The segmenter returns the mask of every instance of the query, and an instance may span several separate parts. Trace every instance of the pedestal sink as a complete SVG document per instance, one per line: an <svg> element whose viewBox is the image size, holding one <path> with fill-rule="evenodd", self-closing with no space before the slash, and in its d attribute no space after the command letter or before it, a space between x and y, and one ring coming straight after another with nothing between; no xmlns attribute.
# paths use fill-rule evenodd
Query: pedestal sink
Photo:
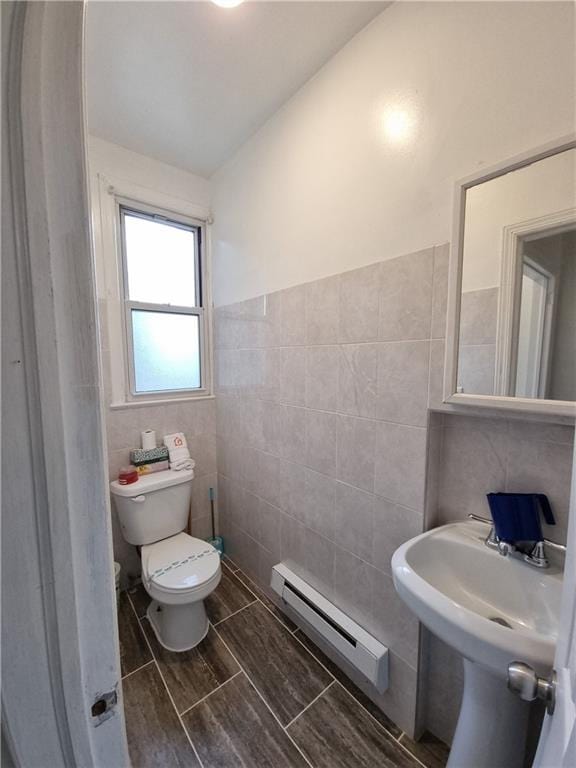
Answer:
<svg viewBox="0 0 576 768"><path fill-rule="evenodd" d="M511 556L505 557L483 544L489 529L484 523L470 521L450 524L434 529L407 542L394 553L392 560L393 579L398 594L427 628L464 657L464 690L462 706L447 768L522 768L527 734L529 706L507 690L507 666L514 661L526 662L540 675L547 676L552 668L559 622L562 579L562 562L552 556L549 568L543 571Z"/></svg>

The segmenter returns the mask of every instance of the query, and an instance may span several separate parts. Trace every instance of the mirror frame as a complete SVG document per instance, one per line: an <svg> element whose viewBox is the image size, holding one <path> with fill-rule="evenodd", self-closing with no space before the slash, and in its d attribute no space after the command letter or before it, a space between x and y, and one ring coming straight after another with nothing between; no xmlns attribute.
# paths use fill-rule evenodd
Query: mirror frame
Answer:
<svg viewBox="0 0 576 768"><path fill-rule="evenodd" d="M475 186L564 151L576 148L576 132L543 145L471 175L456 182L454 194L454 214L451 240L449 270L443 402L448 405L481 407L525 412L551 416L576 417L576 401L567 401L507 396L457 393L457 385L463 255L466 195L467 190Z"/></svg>

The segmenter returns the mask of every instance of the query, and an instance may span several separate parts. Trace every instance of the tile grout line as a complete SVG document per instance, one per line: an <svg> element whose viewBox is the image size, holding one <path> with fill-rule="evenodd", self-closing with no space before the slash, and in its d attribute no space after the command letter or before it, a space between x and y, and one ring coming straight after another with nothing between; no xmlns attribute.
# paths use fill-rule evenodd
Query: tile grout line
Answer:
<svg viewBox="0 0 576 768"><path fill-rule="evenodd" d="M334 347L385 344L395 344L409 342L424 342L430 340L430 336L426 337L411 339L379 339L379 338L364 340L336 340L331 342L313 343L304 342L299 344L284 344L272 346L227 347L215 347L215 350L230 352L229 351L245 352L293 349L302 349L320 347ZM235 396L230 392L219 392L214 397L219 395L230 397Z"/></svg>
<svg viewBox="0 0 576 768"><path fill-rule="evenodd" d="M243 606L229 615L222 619L221 619L211 625L215 628L232 617L235 616L250 606L257 602L258 602L258 598L254 596L254 599L249 603Z"/></svg>
<svg viewBox="0 0 576 768"><path fill-rule="evenodd" d="M338 682L354 700L372 719L376 723L389 735L391 739L399 742L401 736L397 737L380 723L360 701L348 691L345 687L311 650L304 644L296 634L299 630L303 632L302 628L298 626L293 630L289 630L275 614L257 597L255 602L260 602L284 629L286 629L302 647L319 665L333 680L328 687L334 682ZM245 576L244 572L238 569ZM249 589L248 585L243 585ZM351 680L352 684L355 681Z"/></svg>
<svg viewBox="0 0 576 768"><path fill-rule="evenodd" d="M408 755L423 768L428 768L399 741L404 734L403 730L400 735L401 736L395 737L365 708L355 698L342 684L337 681L346 694L359 704L378 727L380 729L386 734Z"/></svg>
<svg viewBox="0 0 576 768"><path fill-rule="evenodd" d="M397 741L400 746L416 761L417 761L422 768L430 768L426 764L422 762L419 758L402 743L402 738L408 735L404 732L402 732Z"/></svg>
<svg viewBox="0 0 576 768"><path fill-rule="evenodd" d="M286 730L297 720L319 699L337 682L334 678L326 688L319 693L309 704L305 706L303 710L290 721L283 729Z"/></svg>
<svg viewBox="0 0 576 768"><path fill-rule="evenodd" d="M317 657L296 635L299 630L302 631L301 627L297 626L294 630L289 630L283 622L268 607L255 593L249 586L236 577L255 598L253 601L229 616L228 618L240 612L251 605L259 602L268 612L302 647L319 665L332 679L329 685L286 726L282 725L244 668L240 663L220 634L217 630L217 626L223 623L226 619L221 620L215 624L209 622L220 639L232 657L258 694L280 726L284 730L290 726L305 710L336 682L343 688L346 692L374 722L377 726L385 732L408 755L419 764L423 768L428 768L405 745L401 743L401 738L406 734L402 731L398 737L394 736L385 726L380 723L364 705L343 685ZM145 634L141 626L140 626L158 669L167 690L167 685L159 668L151 647ZM196 754L196 750L177 711L169 691L168 691L170 698L188 738ZM287 733L291 741L307 762L311 765L307 758L291 736ZM234 575L238 572L242 573L252 585L252 580L243 572L241 568L238 568ZM135 614L136 612L130 598L128 598ZM197 705L192 705L187 711ZM235 678L240 673L235 673ZM138 619L139 625L142 619ZM229 678L228 682L233 678Z"/></svg>
<svg viewBox="0 0 576 768"><path fill-rule="evenodd" d="M286 735L295 748L301 755L310 768L315 768L289 733L285 730L280 721L253 681L244 668L220 634L217 629L214 628L214 630L232 657L236 662L248 681L273 717L276 722Z"/></svg>
<svg viewBox="0 0 576 768"><path fill-rule="evenodd" d="M334 681L338 682L343 689L347 692L369 717L383 729L394 741L398 741L403 733L403 730L398 738L373 716L372 714L340 681L327 667L325 667L318 657L294 634L294 637L326 672L333 677ZM354 681L350 678L341 670L343 675L355 685ZM300 627L297 628L302 631Z"/></svg>
<svg viewBox="0 0 576 768"><path fill-rule="evenodd" d="M152 659L144 664L141 665L137 668L129 672L121 677L121 680L124 680L134 674L138 672L149 665L154 662L154 658L152 658Z"/></svg>
<svg viewBox="0 0 576 768"><path fill-rule="evenodd" d="M157 670L173 708L182 729L198 761L200 768L205 768L198 752L186 728L175 704L174 700L166 682L147 636L142 626L141 621L137 616L137 613L129 596L129 601L133 611L137 618L140 630L144 636Z"/></svg>
<svg viewBox="0 0 576 768"><path fill-rule="evenodd" d="M196 702L182 712L181 715L182 717L207 699L226 685L232 680L242 673L242 669L240 669L226 680Z"/></svg>
<svg viewBox="0 0 576 768"><path fill-rule="evenodd" d="M394 504L403 509L419 514L423 514L421 509L402 503L382 494L367 490L346 480L340 478L312 468L305 464L259 448L254 448L258 452L297 466L305 470L309 470L321 476L326 479L335 481L339 484L355 490L359 490L374 496L381 500ZM283 507L270 501L258 493L248 491L252 495L264 501L303 525L299 518L295 517ZM222 477L246 490L244 483L236 480L223 473L220 473ZM406 425L400 424L400 426L412 427L418 429L428 429L428 427L417 427L413 425ZM255 541L258 541L246 531L241 526L237 526ZM553 441L540 441L543 442L552 442L556 445L563 445L567 443L557 443ZM242 572L242 568L238 567L233 573ZM362 418L370 420L368 417L360 417L350 416L350 418ZM325 534L318 534L329 540L330 540ZM443 412L433 411L444 415L448 412ZM349 417L348 413L343 416ZM395 421L390 423L397 424Z"/></svg>
<svg viewBox="0 0 576 768"><path fill-rule="evenodd" d="M422 768L430 768L427 766L398 739L397 743L399 747L403 750L405 754L409 756L416 764Z"/></svg>
<svg viewBox="0 0 576 768"><path fill-rule="evenodd" d="M256 600L251 603L260 602L263 606L294 638L304 649L322 668L333 680L325 690L332 686L333 682L338 682L342 688L346 691L370 718L395 742L409 755L415 760L424 768L427 768L417 757L400 742L403 732L397 737L375 718L372 714L333 674L320 660L300 639L296 634L299 630L302 631L301 627L297 626L294 630L289 630L275 614L256 596ZM242 573L245 577L249 579L239 567L238 571ZM254 594L248 585L242 583ZM319 694L318 698L323 694ZM352 684L355 681L351 680Z"/></svg>
<svg viewBox="0 0 576 768"><path fill-rule="evenodd" d="M338 679L330 672L330 671L306 646L296 635L297 632L302 629L296 625L294 630L290 630L282 621L255 593L248 585L243 582L240 582L255 596L255 600L249 605L252 605L257 602L261 604L276 621L291 635L328 675L332 678L332 682ZM237 569L252 583L253 583L245 573L241 569ZM217 624L222 624L224 620Z"/></svg>
<svg viewBox="0 0 576 768"><path fill-rule="evenodd" d="M246 589L248 589L255 598L254 602L259 602L282 627L287 630L290 634L294 634L299 628L297 625L294 630L289 629L283 622L266 604L261 598L259 598L255 591L247 584L238 579ZM257 588L259 589L257 585L240 569L238 569L238 572L242 573L247 580ZM277 605L276 607L281 610Z"/></svg>

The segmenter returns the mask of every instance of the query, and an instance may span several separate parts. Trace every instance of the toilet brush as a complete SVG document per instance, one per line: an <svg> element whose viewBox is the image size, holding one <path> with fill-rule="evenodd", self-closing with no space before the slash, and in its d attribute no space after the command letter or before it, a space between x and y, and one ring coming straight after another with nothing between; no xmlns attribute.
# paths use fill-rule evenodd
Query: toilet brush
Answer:
<svg viewBox="0 0 576 768"><path fill-rule="evenodd" d="M222 536L216 536L215 525L214 491L214 490L211 486L209 489L209 496L211 508L211 515L212 537L207 541L220 553L221 557L224 553L224 542Z"/></svg>

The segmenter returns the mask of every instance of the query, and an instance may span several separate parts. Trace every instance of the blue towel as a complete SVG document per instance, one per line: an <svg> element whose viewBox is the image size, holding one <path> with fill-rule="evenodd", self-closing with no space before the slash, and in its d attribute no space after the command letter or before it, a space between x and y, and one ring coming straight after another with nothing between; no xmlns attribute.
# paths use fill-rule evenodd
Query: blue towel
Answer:
<svg viewBox="0 0 576 768"><path fill-rule="evenodd" d="M543 537L540 519L540 513L542 513L546 522L552 525L556 523L547 497L543 494L495 493L489 493L487 497L497 537L502 541L510 543L522 541L541 541Z"/></svg>

